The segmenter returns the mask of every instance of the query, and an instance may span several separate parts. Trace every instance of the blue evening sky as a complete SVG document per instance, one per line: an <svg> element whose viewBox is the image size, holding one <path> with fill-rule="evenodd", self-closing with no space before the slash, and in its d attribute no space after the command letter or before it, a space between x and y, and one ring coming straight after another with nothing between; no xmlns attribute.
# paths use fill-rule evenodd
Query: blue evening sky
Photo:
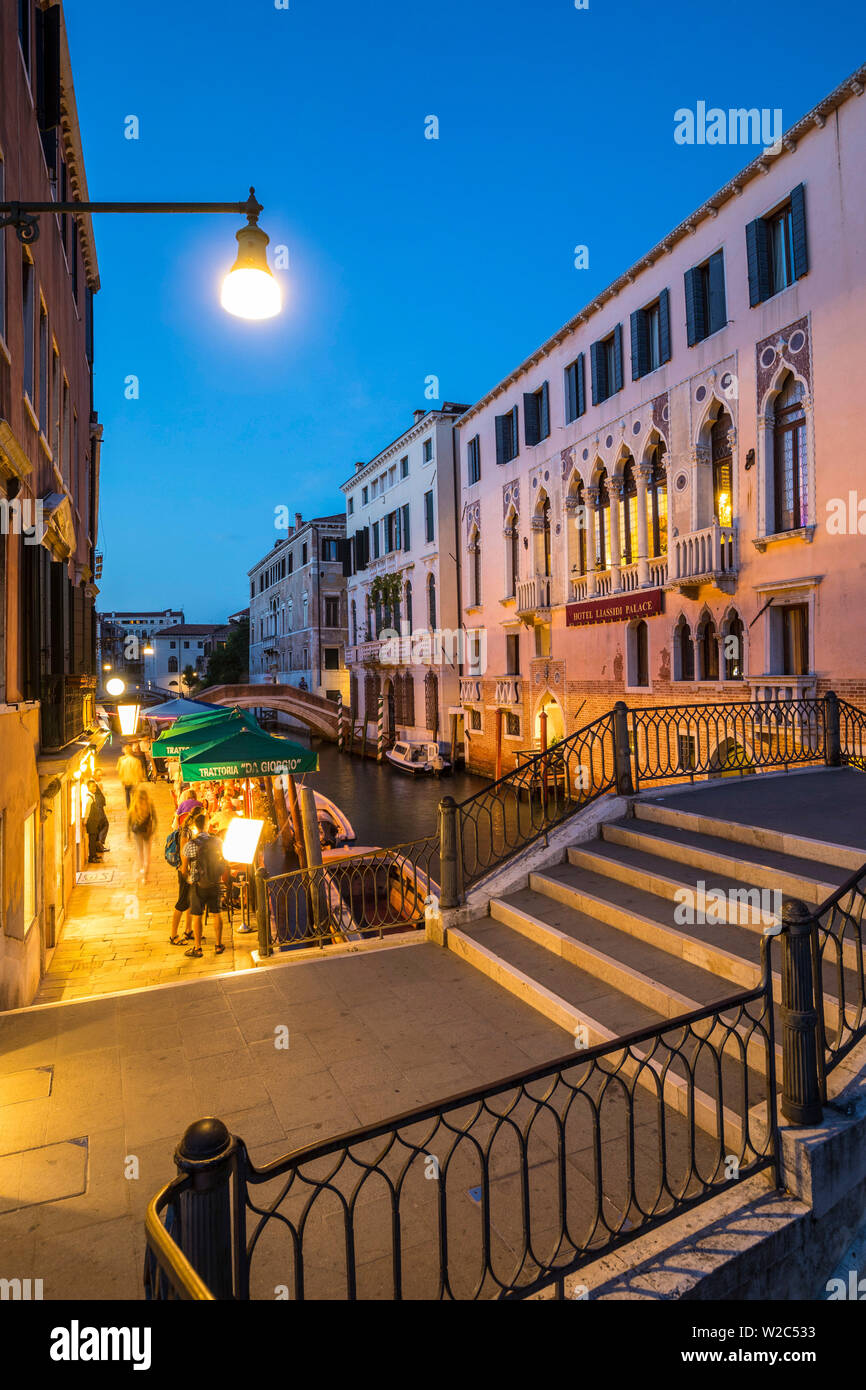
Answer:
<svg viewBox="0 0 866 1390"><path fill-rule="evenodd" d="M785 129L863 62L866 9L854 0L790 0L779 13L748 0L711 4L592 0L584 11L569 0L293 0L209 0L205 3L64 0L91 199L242 200L254 182L272 246L289 246L290 270L281 274L286 309L278 319L256 325L231 318L218 307L218 286L236 251L234 217L102 217L95 221L102 287L96 301L96 405L104 427L100 540L104 561L100 609L183 606L188 621L219 620L248 601L246 570L275 542L274 507L309 516L343 510L339 484L409 425L430 374L440 377L440 399L472 403L756 154L755 147L676 145L673 115L678 106L781 107ZM589 246L590 269L573 268L574 245ZM124 381L132 374L140 380L139 400L125 400ZM123 138L128 115L140 120L140 140ZM439 140L423 138L429 115L439 119Z"/></svg>

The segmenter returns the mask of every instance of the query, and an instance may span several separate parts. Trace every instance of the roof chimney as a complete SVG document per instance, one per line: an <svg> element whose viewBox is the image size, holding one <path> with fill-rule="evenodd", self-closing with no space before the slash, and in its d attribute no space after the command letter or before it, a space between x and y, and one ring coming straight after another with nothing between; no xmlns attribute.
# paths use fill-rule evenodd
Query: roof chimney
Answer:
<svg viewBox="0 0 866 1390"><path fill-rule="evenodd" d="M303 524L303 520L301 512L296 512L295 517L295 531L300 530Z"/></svg>
<svg viewBox="0 0 866 1390"><path fill-rule="evenodd" d="M414 423L416 424L426 415L427 411L423 409L416 409L413 411Z"/></svg>
<svg viewBox="0 0 866 1390"><path fill-rule="evenodd" d="M354 467L356 472L360 470L365 467L365 461L361 460L360 461L356 461Z"/></svg>

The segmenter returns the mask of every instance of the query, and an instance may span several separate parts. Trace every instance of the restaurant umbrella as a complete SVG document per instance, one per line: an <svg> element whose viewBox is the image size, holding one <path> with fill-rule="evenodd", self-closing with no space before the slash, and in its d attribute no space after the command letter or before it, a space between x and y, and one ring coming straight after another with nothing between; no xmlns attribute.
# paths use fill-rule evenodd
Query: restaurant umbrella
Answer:
<svg viewBox="0 0 866 1390"><path fill-rule="evenodd" d="M224 715L200 720L179 722L152 743L152 756L174 758L191 749L205 746L244 728L258 728L257 722L244 712L227 710Z"/></svg>
<svg viewBox="0 0 866 1390"><path fill-rule="evenodd" d="M211 704L181 697L142 709L142 717L156 721L174 721L183 716L212 712L215 707Z"/></svg>
<svg viewBox="0 0 866 1390"><path fill-rule="evenodd" d="M314 751L256 728L242 728L223 738L217 737L213 743L181 755L180 768L185 781L196 782L233 778L268 777L318 771L318 756Z"/></svg>

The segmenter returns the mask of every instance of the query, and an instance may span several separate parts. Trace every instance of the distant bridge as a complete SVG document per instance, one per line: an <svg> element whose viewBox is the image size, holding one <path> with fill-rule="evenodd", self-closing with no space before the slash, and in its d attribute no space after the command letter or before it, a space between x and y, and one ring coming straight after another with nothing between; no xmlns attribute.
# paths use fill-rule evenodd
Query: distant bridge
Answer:
<svg viewBox="0 0 866 1390"><path fill-rule="evenodd" d="M258 684L230 685L224 684L195 692L195 699L227 706L274 709L289 714L321 736L334 741L338 739L338 719L337 706L333 701L290 685L276 684ZM348 709L346 713L348 729Z"/></svg>

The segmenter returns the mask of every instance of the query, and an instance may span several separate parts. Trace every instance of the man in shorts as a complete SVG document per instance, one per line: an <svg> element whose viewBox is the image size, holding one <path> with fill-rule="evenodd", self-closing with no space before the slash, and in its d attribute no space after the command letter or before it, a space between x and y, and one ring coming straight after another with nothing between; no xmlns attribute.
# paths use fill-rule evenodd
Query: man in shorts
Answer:
<svg viewBox="0 0 866 1390"><path fill-rule="evenodd" d="M213 921L215 934L215 955L221 955L225 949L222 943L222 918L220 910L220 880L225 865L220 842L206 831L206 816L202 810L191 815L189 827L190 838L182 850L182 859L190 889L190 920L194 937L193 946L184 953L187 957L202 958L202 916L206 908Z"/></svg>

